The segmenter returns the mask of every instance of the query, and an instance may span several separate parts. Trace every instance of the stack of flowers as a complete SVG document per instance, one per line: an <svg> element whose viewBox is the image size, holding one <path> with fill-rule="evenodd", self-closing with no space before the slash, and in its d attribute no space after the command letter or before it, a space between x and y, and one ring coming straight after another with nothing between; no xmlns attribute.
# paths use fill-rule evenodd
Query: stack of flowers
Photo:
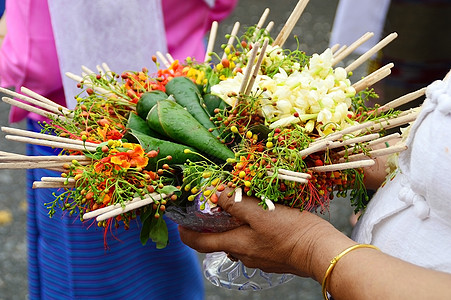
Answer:
<svg viewBox="0 0 451 300"><path fill-rule="evenodd" d="M130 221L138 217L142 224L141 240L145 244L149 238L162 248L168 243L167 230L163 216L172 206L184 210L191 207L206 213L215 212L219 193L229 186L239 202L242 193L262 199L258 209L274 209L274 202L297 209L324 212L334 196L349 196L356 211L363 210L368 199L363 182L363 168L374 164L375 157L405 150L405 145L385 147L386 141L398 134L383 136L387 129L407 124L415 119L417 113L395 111L397 106L420 96L423 90L405 96L381 107L366 107L366 101L377 96L370 86L389 74L392 65L388 65L353 84L349 78L356 67L397 36L393 33L348 67L335 67L340 61L372 35L368 33L349 47L327 49L322 53L309 56L300 49L291 50L283 48L284 40L299 17L307 1L300 1L281 33L275 40L270 35L271 23L263 29L264 19L238 37L238 21L223 48L223 57L211 52L211 38L205 62L198 62L188 58L183 62L173 60L171 56L158 53L152 58L159 68L155 75L145 69L117 74L102 63L95 72L83 66L83 75L66 74L77 81L81 91L76 97L78 105L71 111L25 88L21 89L25 96L6 90L2 91L22 100L22 102L5 97L4 101L47 117L50 121L43 123L42 134L10 128L2 128L8 135L6 139L61 148L61 155L51 157L25 157L2 152L0 156L0 168L47 168L61 172L61 176L44 178L34 184L34 188L60 188L61 192L47 206L51 217L58 208L79 216L82 223L94 218L107 234L113 227L128 226Z"/></svg>

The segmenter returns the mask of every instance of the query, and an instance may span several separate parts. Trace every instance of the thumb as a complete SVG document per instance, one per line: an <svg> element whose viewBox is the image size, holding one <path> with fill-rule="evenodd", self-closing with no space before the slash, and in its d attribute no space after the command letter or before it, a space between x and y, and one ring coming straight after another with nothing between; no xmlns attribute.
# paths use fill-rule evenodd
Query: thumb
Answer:
<svg viewBox="0 0 451 300"><path fill-rule="evenodd" d="M218 201L218 205L225 211L234 217L238 219L244 223L249 224L249 221L254 219L263 213L268 213L268 211L262 208L259 204L260 200L255 197L250 197L246 195L242 195L240 188L235 189L227 188L219 195Z"/></svg>

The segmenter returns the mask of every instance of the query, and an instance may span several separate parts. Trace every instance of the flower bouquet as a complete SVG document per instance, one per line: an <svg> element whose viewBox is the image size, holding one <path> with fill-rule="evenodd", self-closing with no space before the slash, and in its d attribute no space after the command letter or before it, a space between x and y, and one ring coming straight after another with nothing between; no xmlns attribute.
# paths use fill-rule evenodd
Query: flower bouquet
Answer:
<svg viewBox="0 0 451 300"><path fill-rule="evenodd" d="M34 183L33 188L61 188L53 201L46 203L51 217L58 208L79 217L81 222L94 222L105 229L105 238L115 227L128 225L131 220L137 219L142 223L140 239L144 245L150 239L161 249L169 243L164 214L178 223L200 231L223 231L241 225L217 206L218 196L228 186L239 202L243 193L261 199L258 209L275 209L275 202L295 209L324 212L334 197L349 197L356 211L363 210L368 199L363 182L363 168L375 164L374 157L402 151L407 147L402 144L388 147L387 141L399 134L384 135L386 130L412 122L418 114L414 111L397 112L396 107L421 96L424 90L409 94L383 106L367 107L366 101L377 96L371 85L389 75L392 64L383 67L354 84L349 78L353 70L395 38L397 34L391 34L347 67L335 67L349 54L373 35L368 33L348 47L338 45L318 54L308 55L300 49L289 50L282 47L308 1L300 0L277 38L271 38L272 21L264 28L267 9L256 26L248 28L240 35L237 21L223 48L222 57L212 51L218 23L213 24L205 60L201 62L188 58L183 62L175 60L168 54L157 53L152 58L159 70L154 74L145 69L116 73L103 63L95 72L83 66L83 75L66 74L77 82L80 92L76 97L78 105L72 110L62 107L24 87L21 94L1 89L22 102L5 96L3 101L47 117L49 121L43 122L41 134L13 128L2 128L9 140L61 148L61 155L30 158L0 151L0 168L44 168L60 171L61 177L46 177ZM283 275L275 281L284 282L291 277ZM266 278L266 286L272 285L267 274L259 273ZM225 286L224 281L217 278L215 284Z"/></svg>

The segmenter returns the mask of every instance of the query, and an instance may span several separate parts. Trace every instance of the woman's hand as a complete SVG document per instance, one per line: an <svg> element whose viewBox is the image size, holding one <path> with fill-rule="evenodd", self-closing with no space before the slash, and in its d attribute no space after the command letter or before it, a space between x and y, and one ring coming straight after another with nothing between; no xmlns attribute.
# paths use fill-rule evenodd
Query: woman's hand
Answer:
<svg viewBox="0 0 451 300"><path fill-rule="evenodd" d="M311 264L316 262L314 257L323 251L318 251L318 247L322 247L318 241L325 241L330 234L339 232L332 225L314 214L280 205L276 205L275 210L271 211L263 209L256 198L244 196L241 202L235 202L233 197L227 197L227 190L220 194L218 204L226 211L243 222L238 228L221 233L201 233L192 231L179 226L181 238L184 243L200 252L205 253L223 251L242 261L248 267L261 269L266 272L279 273L290 273L305 277L316 277ZM321 257L323 262L327 265L329 258ZM322 272L318 276L323 276Z"/></svg>

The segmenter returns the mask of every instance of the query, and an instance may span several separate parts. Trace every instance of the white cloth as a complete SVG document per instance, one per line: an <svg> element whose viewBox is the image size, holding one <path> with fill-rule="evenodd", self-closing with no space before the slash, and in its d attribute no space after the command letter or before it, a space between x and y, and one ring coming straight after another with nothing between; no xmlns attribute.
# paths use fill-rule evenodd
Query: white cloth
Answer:
<svg viewBox="0 0 451 300"><path fill-rule="evenodd" d="M57 52L60 65L66 99L69 108L73 108L76 103L74 97L82 91L76 87L76 82L68 78L64 73L69 72L80 75L82 65L96 72L96 66L104 63L108 64L111 70L118 73L129 70L137 71L145 67L151 70L156 70L150 57L158 51L166 54L166 40L162 9L160 0L75 0L50 0L48 1Z"/></svg>
<svg viewBox="0 0 451 300"><path fill-rule="evenodd" d="M367 32L373 32L374 36L358 48L357 47L356 53L361 54L366 52L379 42L383 29L389 5L390 5L390 0L380 0L376 1L372 0L340 0L337 8L330 39L330 46L337 44L349 46L350 45Z"/></svg>
<svg viewBox="0 0 451 300"><path fill-rule="evenodd" d="M355 227L352 238L360 243L370 243L376 245L384 252L409 262L425 267L451 273L451 162L451 77L446 81L436 81L427 88L426 98L422 111L413 125L407 141L408 149L399 155L399 174L384 186L380 188L369 204L366 211Z"/></svg>

